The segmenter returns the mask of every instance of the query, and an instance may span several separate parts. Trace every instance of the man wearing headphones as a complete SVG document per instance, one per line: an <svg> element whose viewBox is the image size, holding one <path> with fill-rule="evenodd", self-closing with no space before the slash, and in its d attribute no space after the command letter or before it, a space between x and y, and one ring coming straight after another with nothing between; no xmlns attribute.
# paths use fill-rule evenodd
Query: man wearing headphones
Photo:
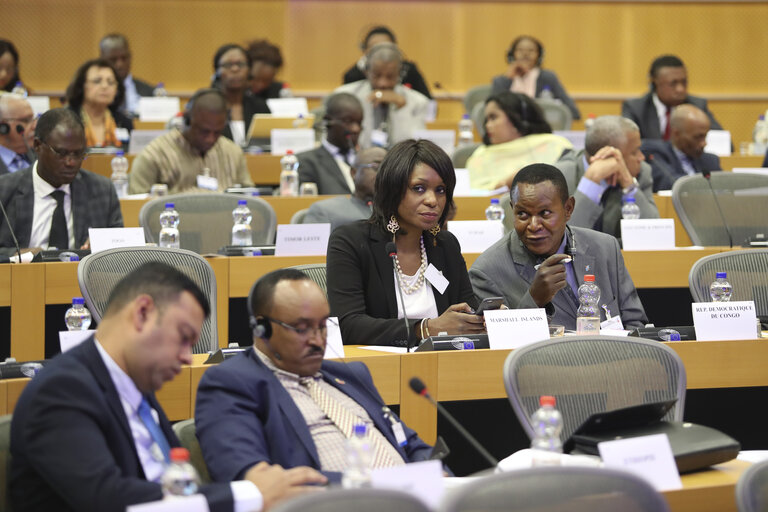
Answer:
<svg viewBox="0 0 768 512"><path fill-rule="evenodd" d="M366 62L366 79L344 85L333 91L351 93L359 99L363 107L363 124L359 142L361 149L373 146L388 147L398 142L412 137L414 131L426 128L426 117L428 112L429 100L423 95L401 84L403 59L396 45L389 43L382 43L375 46L368 52Z"/></svg>
<svg viewBox="0 0 768 512"><path fill-rule="evenodd" d="M281 269L264 275L252 288L247 301L255 345L241 354L206 370L198 388L195 412L196 431L209 472L215 481L238 479L256 464L266 462L284 467L309 466L326 474L331 482L339 481L341 473L347 465L345 446L355 424L366 424L373 449L373 467L387 467L427 459L432 450L386 406L374 385L369 370L360 362L347 363L324 360L329 306L324 292L302 272L294 269Z"/></svg>
<svg viewBox="0 0 768 512"><path fill-rule="evenodd" d="M36 160L36 155L31 149L36 121L32 108L28 101L20 95L12 94L5 94L0 96L0 175L12 173L30 166Z"/></svg>
<svg viewBox="0 0 768 512"><path fill-rule="evenodd" d="M221 92L215 89L203 89L196 92L188 103L184 115L184 122L181 129L173 129L166 134L153 140L134 160L129 177L129 190L130 194L147 193L153 184L160 183L166 184L171 194L194 190L223 191L237 184L247 187L253 186L242 150L237 144L221 135L227 125L227 108L225 99Z"/></svg>
<svg viewBox="0 0 768 512"><path fill-rule="evenodd" d="M296 154L299 164L299 177L301 183L310 182L317 184L319 194L324 195L349 194L355 190L351 167L355 161L357 144L363 121L363 111L360 102L354 95L347 93L338 93L329 97L326 102L326 112L322 121L326 134L318 148Z"/></svg>
<svg viewBox="0 0 768 512"><path fill-rule="evenodd" d="M651 91L639 98L625 100L622 105L622 115L632 120L639 126L642 139L662 139L666 141L670 139L671 129L670 116L674 107L686 103L690 103L702 110L710 120L710 129L721 130L721 126L708 109L706 99L688 95L687 90L688 81L686 69L681 59L673 55L663 55L654 60L649 71Z"/></svg>

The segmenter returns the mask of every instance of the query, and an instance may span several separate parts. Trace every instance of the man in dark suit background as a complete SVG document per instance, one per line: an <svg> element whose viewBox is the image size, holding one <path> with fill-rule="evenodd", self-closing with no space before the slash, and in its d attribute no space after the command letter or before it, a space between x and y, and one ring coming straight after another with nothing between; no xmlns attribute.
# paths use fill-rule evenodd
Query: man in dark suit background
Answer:
<svg viewBox="0 0 768 512"><path fill-rule="evenodd" d="M287 467L306 465L324 471L332 481L338 480L346 464L345 445L354 423L368 425L369 440L374 448L373 467L391 466L427 459L432 449L387 408L374 385L369 371L363 363L324 361L329 307L324 292L303 273L294 269L281 269L263 276L252 288L248 300L254 344L246 352L207 370L199 384L195 413L198 438L212 478L218 482L239 478L254 465L264 461Z"/></svg>
<svg viewBox="0 0 768 512"><path fill-rule="evenodd" d="M4 205L20 247L34 247L66 249L71 248L89 249L88 229L103 227L124 227L119 203L114 187L109 179L79 168L87 152L83 124L75 112L67 108L48 110L40 117L35 130L34 149L39 158L31 167L11 174L0 176L0 200ZM0 222L0 254L13 254L15 246L6 222Z"/></svg>
<svg viewBox="0 0 768 512"><path fill-rule="evenodd" d="M131 72L132 55L127 38L123 35L118 33L112 33L103 37L99 43L100 53L100 58L107 60L116 70L119 80L123 81L125 88L125 101L122 108L126 114L133 116L138 115L138 106L139 98L153 96L154 92L154 86L134 77Z"/></svg>
<svg viewBox="0 0 768 512"><path fill-rule="evenodd" d="M37 158L31 148L33 135L36 123L36 119L31 106L25 98L19 95L10 93L0 95L0 175L16 172L30 166Z"/></svg>
<svg viewBox="0 0 768 512"><path fill-rule="evenodd" d="M349 168L354 163L356 146L362 128L363 114L362 106L357 97L348 93L335 93L327 100L325 113L322 122L327 131L319 147L296 155L299 162L299 177L301 183L312 182L317 184L319 195L341 194L348 194L354 191L355 185Z"/></svg>
<svg viewBox="0 0 768 512"><path fill-rule="evenodd" d="M671 189L674 181L683 176L710 171L721 170L720 160L716 155L703 152L706 145L706 136L711 123L705 113L693 105L685 104L679 106L674 109L670 118L671 132L670 141L648 140L643 141L642 150L650 160L653 173L654 191Z"/></svg>
<svg viewBox="0 0 768 512"><path fill-rule="evenodd" d="M663 55L654 60L649 71L649 77L651 84L651 91L639 98L625 100L622 105L622 116L632 119L639 127L642 139L658 139L669 140L670 136L669 119L673 108L682 104L693 104L702 110L709 118L711 129L722 130L721 126L708 109L706 99L688 95L688 81L687 72L682 60L673 55Z"/></svg>
<svg viewBox="0 0 768 512"><path fill-rule="evenodd" d="M130 273L116 285L94 337L56 358L27 385L16 406L11 428L11 476L9 490L13 509L18 512L46 510L73 511L124 511L127 505L158 500L163 496L160 483L170 448L180 444L153 393L181 371L181 365L192 363L192 348L199 338L203 323L211 310L204 293L185 275L164 263L152 262ZM306 490L304 483L324 483L326 478L307 467L287 471L265 464L250 469L244 476L245 481L204 486L199 490L206 496L211 511L259 510L268 508L277 499Z"/></svg>

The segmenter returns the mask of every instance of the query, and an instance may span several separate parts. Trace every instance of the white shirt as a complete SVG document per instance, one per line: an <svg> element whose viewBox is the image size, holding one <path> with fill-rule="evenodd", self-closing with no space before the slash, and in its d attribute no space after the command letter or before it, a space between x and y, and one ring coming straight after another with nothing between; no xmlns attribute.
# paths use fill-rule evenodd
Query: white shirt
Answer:
<svg viewBox="0 0 768 512"><path fill-rule="evenodd" d="M432 287L425 278L421 287L417 290L410 294L403 293L403 298L407 314L409 320L424 318L435 318L439 317ZM403 318L403 307L400 298L400 293L397 288L398 284L395 283L395 292L398 310L398 318ZM415 283L417 277L404 275L405 286ZM398 278L397 271L393 270L396 281ZM437 335L437 333L429 333L433 335Z"/></svg>
<svg viewBox="0 0 768 512"><path fill-rule="evenodd" d="M355 189L354 181L351 175L351 171L350 164L353 164L355 159L355 155L353 150L349 150L346 156L346 163L342 157L342 152L339 148L327 141L324 137L321 142L323 146L333 157L342 172L342 174L351 192L354 193Z"/></svg>
<svg viewBox="0 0 768 512"><path fill-rule="evenodd" d="M666 130L667 122L666 114L667 110L667 106L661 101L655 93L653 93L652 98L654 105L656 109L658 120L659 118L660 132L662 139Z"/></svg>
<svg viewBox="0 0 768 512"><path fill-rule="evenodd" d="M122 370L101 345L98 341L94 339L96 347L106 367L120 398L134 441L140 462L147 480L159 483L160 479L165 468L165 464L156 460L152 455L151 448L154 442L151 435L138 414L138 408L142 400L142 395L131 378ZM251 512L261 510L263 505L262 495L257 487L251 481L237 481L230 484L234 502L234 512ZM151 409L152 416L159 425L159 416L156 410Z"/></svg>
<svg viewBox="0 0 768 512"><path fill-rule="evenodd" d="M34 162L32 170L32 174L34 198L32 231L28 247L41 247L47 250L52 221L52 217L57 205L56 201L50 194L56 190L64 190L64 212L67 223L69 242L69 248L79 249L79 247L74 247L75 243L71 191L70 184L63 185L57 189L38 175L38 161Z"/></svg>
<svg viewBox="0 0 768 512"><path fill-rule="evenodd" d="M245 120L233 120L229 122L230 129L232 136L232 140L237 144L242 147L246 146Z"/></svg>

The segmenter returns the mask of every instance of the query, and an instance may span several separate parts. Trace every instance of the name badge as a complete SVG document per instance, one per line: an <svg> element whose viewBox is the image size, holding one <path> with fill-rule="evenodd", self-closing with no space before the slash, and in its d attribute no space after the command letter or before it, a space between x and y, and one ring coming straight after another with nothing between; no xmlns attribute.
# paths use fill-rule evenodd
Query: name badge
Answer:
<svg viewBox="0 0 768 512"><path fill-rule="evenodd" d="M623 323L620 316L618 315L609 318L605 321L600 324L600 330L624 330Z"/></svg>
<svg viewBox="0 0 768 512"><path fill-rule="evenodd" d="M386 147L388 146L388 137L387 133L381 130L375 129L371 131L371 143L373 146Z"/></svg>
<svg viewBox="0 0 768 512"><path fill-rule="evenodd" d="M215 191L218 191L218 181L215 177L200 175L196 176L198 188Z"/></svg>
<svg viewBox="0 0 768 512"><path fill-rule="evenodd" d="M407 439L405 435L404 430L402 423L398 421L392 424L392 428L395 438L397 442L400 447L404 447L407 443Z"/></svg>
<svg viewBox="0 0 768 512"><path fill-rule="evenodd" d="M439 270L430 263L424 275L429 282L440 294L444 294L449 282L443 275Z"/></svg>

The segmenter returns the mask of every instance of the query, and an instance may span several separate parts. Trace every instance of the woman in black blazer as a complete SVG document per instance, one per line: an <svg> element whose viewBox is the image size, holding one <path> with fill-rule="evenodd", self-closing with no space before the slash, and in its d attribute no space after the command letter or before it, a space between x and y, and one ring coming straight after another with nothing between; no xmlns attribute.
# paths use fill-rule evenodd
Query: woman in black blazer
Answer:
<svg viewBox="0 0 768 512"><path fill-rule="evenodd" d="M391 345L400 346L417 345L419 340L443 331L452 334L485 332L483 318L471 313L477 304L458 242L452 234L440 230L452 201L455 177L450 158L437 146L426 140L406 140L394 146L380 165L376 180L372 217L368 220L358 221L335 229L330 238L327 256L328 296L332 315L339 317L342 336L346 344ZM399 279L406 305L410 336L406 332L394 275ZM394 240L397 250L395 271L386 245ZM447 287L440 294L441 278L447 280Z"/></svg>

